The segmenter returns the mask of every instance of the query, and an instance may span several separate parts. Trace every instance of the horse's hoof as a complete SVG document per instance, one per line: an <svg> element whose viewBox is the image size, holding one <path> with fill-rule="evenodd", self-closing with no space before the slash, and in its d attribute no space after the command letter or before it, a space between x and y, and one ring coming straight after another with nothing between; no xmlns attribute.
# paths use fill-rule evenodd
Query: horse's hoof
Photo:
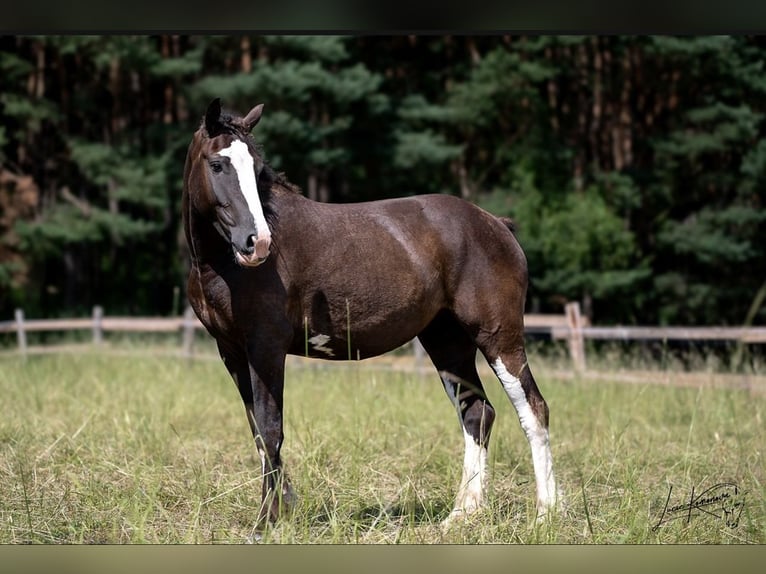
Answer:
<svg viewBox="0 0 766 574"><path fill-rule="evenodd" d="M284 515L285 514L291 514L294 509L297 505L298 497L294 489L289 484L285 487L283 487L282 491L281 502Z"/></svg>
<svg viewBox="0 0 766 574"><path fill-rule="evenodd" d="M443 530L447 530L457 522L463 520L466 514L462 510L454 509L440 524Z"/></svg>
<svg viewBox="0 0 766 574"><path fill-rule="evenodd" d="M244 543L247 544L258 544L262 542L263 537L261 533L254 533L249 536L247 536Z"/></svg>
<svg viewBox="0 0 766 574"><path fill-rule="evenodd" d="M450 514L441 522L441 528L445 531L458 524L463 524L471 517L481 510L481 507L469 510L456 508L452 510Z"/></svg>
<svg viewBox="0 0 766 574"><path fill-rule="evenodd" d="M538 502L536 519L535 520L538 525L546 522L554 516L565 516L568 510L568 507L561 491L557 491L557 497L551 502L544 504Z"/></svg>

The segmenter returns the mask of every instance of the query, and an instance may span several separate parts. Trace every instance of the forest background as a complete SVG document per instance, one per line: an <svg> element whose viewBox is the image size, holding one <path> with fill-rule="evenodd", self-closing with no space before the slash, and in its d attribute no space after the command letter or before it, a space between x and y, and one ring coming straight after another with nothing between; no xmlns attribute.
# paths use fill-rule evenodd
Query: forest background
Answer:
<svg viewBox="0 0 766 574"><path fill-rule="evenodd" d="M99 304L110 314L164 315L182 312L188 257L180 226L181 179L186 149L210 99L221 96L226 107L243 114L257 103L265 103L264 116L254 133L272 166L282 172L308 196L321 201L350 202L427 193L457 194L495 213L513 217L530 265L529 311L560 313L564 302L577 300L594 323L720 325L766 322L766 123L766 36L519 36L513 35L331 36L64 35L60 36L0 36L0 317L12 317L14 307L23 307L28 317L84 316Z"/></svg>

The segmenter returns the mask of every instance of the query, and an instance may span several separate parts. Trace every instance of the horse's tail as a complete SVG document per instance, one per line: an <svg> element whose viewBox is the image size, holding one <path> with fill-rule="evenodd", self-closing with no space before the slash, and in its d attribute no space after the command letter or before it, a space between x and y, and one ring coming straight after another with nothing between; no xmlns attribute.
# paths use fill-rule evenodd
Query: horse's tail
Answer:
<svg viewBox="0 0 766 574"><path fill-rule="evenodd" d="M507 227L511 233L515 236L516 232L516 224L511 218L502 216L497 216L497 219Z"/></svg>

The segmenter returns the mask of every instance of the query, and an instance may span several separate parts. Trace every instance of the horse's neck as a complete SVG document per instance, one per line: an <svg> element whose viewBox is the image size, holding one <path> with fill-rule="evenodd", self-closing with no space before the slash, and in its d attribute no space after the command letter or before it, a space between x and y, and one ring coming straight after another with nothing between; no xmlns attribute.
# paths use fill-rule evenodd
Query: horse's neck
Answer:
<svg viewBox="0 0 766 574"><path fill-rule="evenodd" d="M189 225L190 253L193 266L200 269L206 266L216 267L227 260L232 258L231 253L231 249L227 242L223 239L213 227L211 223L199 216L195 216L190 219Z"/></svg>
<svg viewBox="0 0 766 574"><path fill-rule="evenodd" d="M272 236L279 234L280 226L290 222L297 217L300 218L302 212L316 202L304 196L298 191L282 184L273 184L269 192L270 204L269 203L270 210L274 212L274 216L272 224Z"/></svg>

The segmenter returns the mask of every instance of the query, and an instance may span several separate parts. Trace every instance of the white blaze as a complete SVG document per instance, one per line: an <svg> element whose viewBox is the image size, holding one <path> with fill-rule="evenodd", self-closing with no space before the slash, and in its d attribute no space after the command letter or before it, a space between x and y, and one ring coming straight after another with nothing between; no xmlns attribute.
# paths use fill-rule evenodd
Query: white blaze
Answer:
<svg viewBox="0 0 766 574"><path fill-rule="evenodd" d="M247 144L240 140L234 140L228 147L221 150L219 154L230 158L232 165L236 171L240 187L253 217L257 232L257 239L270 239L270 231L266 222L259 197L253 163L253 158L250 153Z"/></svg>
<svg viewBox="0 0 766 574"><path fill-rule="evenodd" d="M501 360L497 359L491 366L499 379L517 412L520 422L529 442L531 448L537 491L538 511L543 513L556 504L557 493L553 471L548 429L542 426L527 400L520 381L517 377L510 374Z"/></svg>

